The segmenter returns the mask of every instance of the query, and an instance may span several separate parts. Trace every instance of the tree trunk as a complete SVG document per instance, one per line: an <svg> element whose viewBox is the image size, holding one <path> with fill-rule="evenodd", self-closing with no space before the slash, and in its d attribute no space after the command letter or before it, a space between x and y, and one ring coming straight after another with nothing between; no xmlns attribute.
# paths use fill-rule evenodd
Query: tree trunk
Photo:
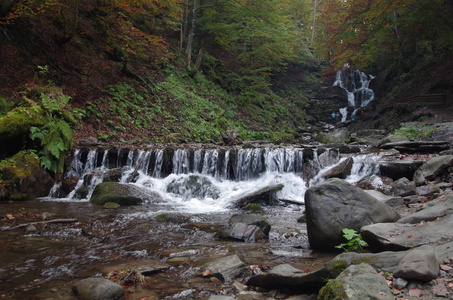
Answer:
<svg viewBox="0 0 453 300"><path fill-rule="evenodd" d="M190 30L188 38L186 53L187 55L187 60L186 64L189 69L191 65L192 53L193 41L195 33L196 12L197 8L197 0L193 0L192 15L191 27Z"/></svg>
<svg viewBox="0 0 453 300"><path fill-rule="evenodd" d="M315 34L316 19L317 9L317 0L314 0L314 4L313 17L312 32L311 37L311 42L313 42Z"/></svg>

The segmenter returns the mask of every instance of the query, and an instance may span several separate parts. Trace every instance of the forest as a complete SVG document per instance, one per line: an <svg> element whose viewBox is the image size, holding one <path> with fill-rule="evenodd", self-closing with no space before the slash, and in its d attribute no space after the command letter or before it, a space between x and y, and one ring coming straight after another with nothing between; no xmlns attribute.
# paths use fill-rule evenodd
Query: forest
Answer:
<svg viewBox="0 0 453 300"><path fill-rule="evenodd" d="M41 165L53 172L62 171L65 153L72 148L75 141L88 137L125 143L188 143L221 141L221 132L236 129L240 138L285 143L297 142L300 135L328 115L329 108L322 107L315 101L322 86L332 85L336 71L346 66L365 71L376 76L377 106L414 94L439 93L451 95L452 78L451 74L453 42L453 1L449 0L128 0L4 0L0 6L0 130L1 160L23 149L32 149L40 157Z"/></svg>

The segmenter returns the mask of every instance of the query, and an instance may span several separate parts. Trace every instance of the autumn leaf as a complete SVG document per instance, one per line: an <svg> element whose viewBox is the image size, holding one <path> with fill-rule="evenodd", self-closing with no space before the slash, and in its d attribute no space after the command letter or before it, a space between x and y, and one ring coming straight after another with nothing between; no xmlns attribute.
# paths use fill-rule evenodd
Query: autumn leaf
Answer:
<svg viewBox="0 0 453 300"><path fill-rule="evenodd" d="M423 296L423 291L417 288L413 288L409 290L409 296L414 297L419 297Z"/></svg>
<svg viewBox="0 0 453 300"><path fill-rule="evenodd" d="M440 268L445 271L448 271L452 269L453 268L447 265L440 265Z"/></svg>

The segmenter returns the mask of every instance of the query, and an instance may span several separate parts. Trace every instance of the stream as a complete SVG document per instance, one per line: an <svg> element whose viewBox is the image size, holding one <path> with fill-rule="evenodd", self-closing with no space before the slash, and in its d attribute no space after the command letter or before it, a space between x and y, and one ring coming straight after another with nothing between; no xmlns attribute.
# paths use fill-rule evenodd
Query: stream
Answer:
<svg viewBox="0 0 453 300"><path fill-rule="evenodd" d="M233 295L238 293L233 282L221 282L202 275L205 263L236 253L249 271L235 281L243 283L254 273L286 262L306 272L313 271L323 266L334 254L312 252L309 246L305 223L297 221L304 214L303 196L308 186L322 181L322 172L346 159L333 150L312 151L310 156L304 149L272 148L271 149L199 150L171 151L171 156L165 154L166 149L145 151L129 150L76 150L68 175L80 178L74 191L60 198L54 196L58 194L58 186L49 197L21 202L0 202L0 299L77 299L71 289L76 281L90 277L103 277L136 269L151 268L141 283L127 288L126 299L207 299L212 294ZM215 239L214 232L227 225L230 217L243 211L230 205L239 196L266 186L283 183L285 188L277 193L278 205L264 206L263 217L272 225L268 240L252 243ZM131 180L132 184L159 192L165 201L108 209L92 204L88 200L96 184L111 178L113 170L121 170L117 181L123 182ZM354 166L347 180L356 181L365 175L377 173L376 162L378 155L354 155ZM154 217L165 212L184 217L181 224L158 222ZM195 175L203 183L190 189L188 183ZM76 219L75 222L43 223L54 219ZM83 187L88 189L87 196L83 197L75 191ZM12 229L16 226L35 222L34 228L24 227ZM313 175L308 184L304 178L309 170Z"/></svg>

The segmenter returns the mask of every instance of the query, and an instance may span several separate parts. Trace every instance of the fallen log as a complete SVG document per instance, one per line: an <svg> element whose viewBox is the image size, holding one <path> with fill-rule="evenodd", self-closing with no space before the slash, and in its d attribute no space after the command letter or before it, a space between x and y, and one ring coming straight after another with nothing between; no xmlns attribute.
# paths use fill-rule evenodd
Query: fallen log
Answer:
<svg viewBox="0 0 453 300"><path fill-rule="evenodd" d="M52 219L54 220L41 221L26 223L20 224L14 227L4 228L1 230L4 231L12 230L25 227L29 225L43 224L54 223L67 223L78 222L78 220L76 219Z"/></svg>

